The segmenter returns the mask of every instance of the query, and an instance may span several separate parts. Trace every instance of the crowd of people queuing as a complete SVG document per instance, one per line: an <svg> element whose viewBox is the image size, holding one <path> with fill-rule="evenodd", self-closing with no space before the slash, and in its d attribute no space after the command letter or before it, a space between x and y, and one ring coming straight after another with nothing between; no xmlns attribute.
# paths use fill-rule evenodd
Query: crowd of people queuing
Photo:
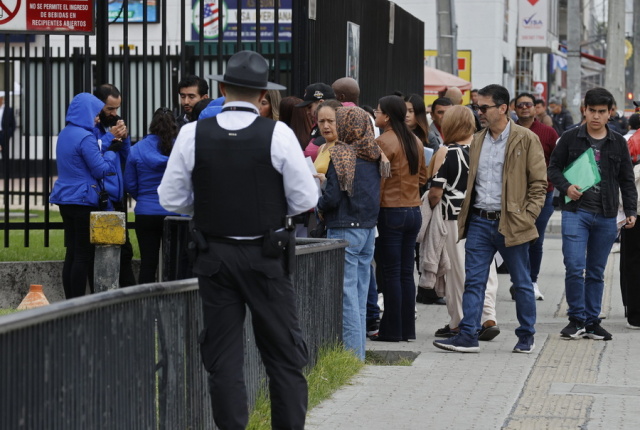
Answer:
<svg viewBox="0 0 640 430"><path fill-rule="evenodd" d="M640 117L635 113L625 126L615 114L615 99L602 87L587 91L581 110L584 119L577 125L557 98L550 99L548 115L545 101L525 92L510 100L508 89L496 84L472 91L471 105L462 106L462 92L452 87L427 109L421 95L383 94L375 107L359 106L360 87L352 77L308 85L301 97L281 95L284 87L267 82L268 71L260 55L247 51L232 56L225 75L209 77L220 82L223 98L209 99L207 80L189 75L178 84L182 110L178 116L164 106L155 110L146 137L132 145L124 121L116 115L122 99L114 85L104 84L94 94L82 93L73 97L57 147L58 176L49 201L59 205L64 225L66 253L63 274L65 297L83 296L87 282L92 285L93 247L89 241L89 213L94 210L123 210L125 191L135 200L136 231L142 263L138 281L131 277L131 252L123 252L122 286L156 281L164 216L184 214L194 215L194 234L203 234L205 245L193 265L203 294L206 327L201 351L210 379L216 420L247 418L231 404L247 404L234 393L242 382L227 380L223 373L237 371L238 343L216 325L222 314L241 326L245 301L263 325L256 336L271 378L285 386L271 386L272 395L291 409L273 412L283 420L300 423L300 411L307 408L300 371L307 359L290 295L277 307L263 305L274 298L257 296L250 288L258 275L241 277L248 255L267 261L260 271L291 289L282 266L273 266L263 244L278 236L284 215L297 215L297 234L348 240L345 256L343 295L343 343L364 361L367 336L372 341L400 342L415 339L416 302L446 304L450 320L435 332L435 347L455 352L478 352L479 340L488 341L500 334L495 309L498 282L495 257L503 259L510 275L510 288L519 324L514 352L529 353L535 348L536 301L545 299L538 282L545 229L553 210L554 190L559 194L569 324L560 332L563 338L613 339L599 319L607 254L621 232L621 283L628 326L640 330L640 292L636 286L640 268L640 232L635 223L640 185ZM586 151L592 151L601 182L584 189L564 176L565 169ZM224 303L229 282L237 286L243 309L229 310ZM255 196L256 206L245 198L237 208L219 214L207 192L229 207L237 207L236 195ZM241 150L219 161L230 138ZM311 157L320 188L314 185L303 156ZM300 356L283 358L292 340ZM258 204L272 198L268 212ZM292 400L286 386L302 396ZM294 339L280 339L289 328ZM413 279L416 266L419 274L419 289ZM221 357L220 347L232 350Z"/></svg>

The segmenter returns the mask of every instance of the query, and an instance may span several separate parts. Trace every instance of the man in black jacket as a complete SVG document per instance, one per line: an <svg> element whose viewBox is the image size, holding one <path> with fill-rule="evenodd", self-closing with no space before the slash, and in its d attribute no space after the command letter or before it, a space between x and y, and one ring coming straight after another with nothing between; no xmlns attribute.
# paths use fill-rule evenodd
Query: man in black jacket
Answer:
<svg viewBox="0 0 640 430"><path fill-rule="evenodd" d="M4 145L8 149L10 140L13 136L16 126L15 118L13 109L7 106L4 102L5 92L0 90L0 117L1 121L0 134L0 151L2 151Z"/></svg>
<svg viewBox="0 0 640 430"><path fill-rule="evenodd" d="M625 228L633 228L637 213L637 197L631 160L625 140L621 135L610 130L607 124L613 101L612 93L602 88L594 88L585 94L585 124L563 133L551 157L547 176L561 193L563 254L566 271L565 278L565 289L568 306L569 323L561 332L562 337L569 339L584 337L599 340L612 340L612 335L600 326L600 315L604 284L604 270L611 247L617 235L616 217L618 210L618 196L621 191L625 218ZM602 180L589 188L570 183L564 175L564 170L583 153L593 149L596 164Z"/></svg>

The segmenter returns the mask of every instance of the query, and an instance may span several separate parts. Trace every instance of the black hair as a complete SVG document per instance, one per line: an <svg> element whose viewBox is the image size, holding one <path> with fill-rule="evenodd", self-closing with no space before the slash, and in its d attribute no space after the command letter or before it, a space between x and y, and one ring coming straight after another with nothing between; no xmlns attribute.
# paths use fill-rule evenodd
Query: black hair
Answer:
<svg viewBox="0 0 640 430"><path fill-rule="evenodd" d="M636 113L633 113L629 118L628 123L631 129L636 130L640 128L640 114Z"/></svg>
<svg viewBox="0 0 640 430"><path fill-rule="evenodd" d="M199 117L201 112L211 103L212 99L208 98L203 98L194 105L190 113L187 114L189 118L190 121L197 121Z"/></svg>
<svg viewBox="0 0 640 430"><path fill-rule="evenodd" d="M538 98L534 100L534 105L537 105L542 104L546 106L546 103L544 99Z"/></svg>
<svg viewBox="0 0 640 430"><path fill-rule="evenodd" d="M186 75L178 84L178 90L189 87L196 86L198 87L198 93L201 97L209 93L209 86L207 82L203 79L195 75Z"/></svg>
<svg viewBox="0 0 640 430"><path fill-rule="evenodd" d="M518 94L515 99L516 104L520 98L525 97L530 98L534 103L534 107L535 105L535 97L530 93L523 92L523 93Z"/></svg>
<svg viewBox="0 0 640 430"><path fill-rule="evenodd" d="M500 85L496 84L491 84L486 86L478 91L479 96L487 97L491 97L493 103L498 106L505 105L509 106L510 100L509 91L504 87ZM508 108L507 111L508 114Z"/></svg>
<svg viewBox="0 0 640 430"><path fill-rule="evenodd" d="M178 128L173 114L171 110L165 107L163 107L156 110L153 115L149 128L149 132L160 137L159 149L162 154L166 156L169 156L173 147L174 141L178 133Z"/></svg>
<svg viewBox="0 0 640 430"><path fill-rule="evenodd" d="M419 160L418 147L416 144L416 137L406 124L405 120L407 109L405 101L400 96L393 95L382 97L379 101L379 105L382 112L389 116L390 124L394 132L399 140L407 158L411 175L416 175L419 170Z"/></svg>
<svg viewBox="0 0 640 430"><path fill-rule="evenodd" d="M473 92L478 93L478 89L473 89L469 92L471 93L475 93Z"/></svg>
<svg viewBox="0 0 640 430"><path fill-rule="evenodd" d="M429 127L426 115L426 108L424 102L424 98L417 94L412 94L404 98L405 102L412 104L417 124L417 127L411 131L418 137L422 143L426 146L428 142L428 135Z"/></svg>
<svg viewBox="0 0 640 430"><path fill-rule="evenodd" d="M585 107L590 106L607 105L609 111L612 107L614 102L614 98L611 93L607 90L601 87L597 87L587 91L585 95L584 100Z"/></svg>
<svg viewBox="0 0 640 430"><path fill-rule="evenodd" d="M121 95L119 90L114 85L106 83L98 86L94 92L94 96L101 100L105 104L107 99L110 96L114 98L119 98Z"/></svg>
<svg viewBox="0 0 640 430"><path fill-rule="evenodd" d="M450 98L444 97L438 97L432 104L432 111L436 106L440 105L441 106L451 106L454 104L453 103Z"/></svg>
<svg viewBox="0 0 640 430"><path fill-rule="evenodd" d="M375 115L374 110L371 106L367 105L362 105L361 108L367 112L371 116L374 118L375 118Z"/></svg>

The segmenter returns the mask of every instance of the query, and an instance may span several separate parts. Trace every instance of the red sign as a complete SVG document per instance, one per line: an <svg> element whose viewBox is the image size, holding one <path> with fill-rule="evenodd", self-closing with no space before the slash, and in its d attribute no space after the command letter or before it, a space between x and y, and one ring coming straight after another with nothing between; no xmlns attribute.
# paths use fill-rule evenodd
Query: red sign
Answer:
<svg viewBox="0 0 640 430"><path fill-rule="evenodd" d="M94 32L94 0L0 0L0 32L43 33L78 33L85 34Z"/></svg>
<svg viewBox="0 0 640 430"><path fill-rule="evenodd" d="M541 81L533 81L534 93L546 102L547 100L547 82Z"/></svg>

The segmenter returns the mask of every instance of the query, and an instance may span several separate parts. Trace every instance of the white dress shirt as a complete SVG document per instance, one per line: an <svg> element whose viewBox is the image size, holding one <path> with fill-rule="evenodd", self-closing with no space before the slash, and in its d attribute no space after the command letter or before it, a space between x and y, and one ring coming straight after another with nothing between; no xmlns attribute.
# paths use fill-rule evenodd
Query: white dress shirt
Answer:
<svg viewBox="0 0 640 430"><path fill-rule="evenodd" d="M491 130L487 130L483 143L479 160L477 174L475 183L476 199L474 207L489 211L500 211L501 209L503 170L506 146L510 132L510 126L511 122L509 120L506 127L500 135L494 140L491 134Z"/></svg>
<svg viewBox="0 0 640 430"><path fill-rule="evenodd" d="M271 151L272 166L283 175L284 190L288 206L288 215L294 215L308 211L316 206L319 196L319 191L311 172L306 162L298 141L292 130L285 124L281 122L276 122L272 138ZM194 214L192 174L195 162L195 136L197 121L183 125L173 147L164 175L158 190L160 204L168 211L190 215ZM253 104L245 102L228 102L223 107L239 106L252 108L256 112L238 111L223 111L216 116L219 125L226 130L238 130L248 127L258 117L258 110Z"/></svg>

